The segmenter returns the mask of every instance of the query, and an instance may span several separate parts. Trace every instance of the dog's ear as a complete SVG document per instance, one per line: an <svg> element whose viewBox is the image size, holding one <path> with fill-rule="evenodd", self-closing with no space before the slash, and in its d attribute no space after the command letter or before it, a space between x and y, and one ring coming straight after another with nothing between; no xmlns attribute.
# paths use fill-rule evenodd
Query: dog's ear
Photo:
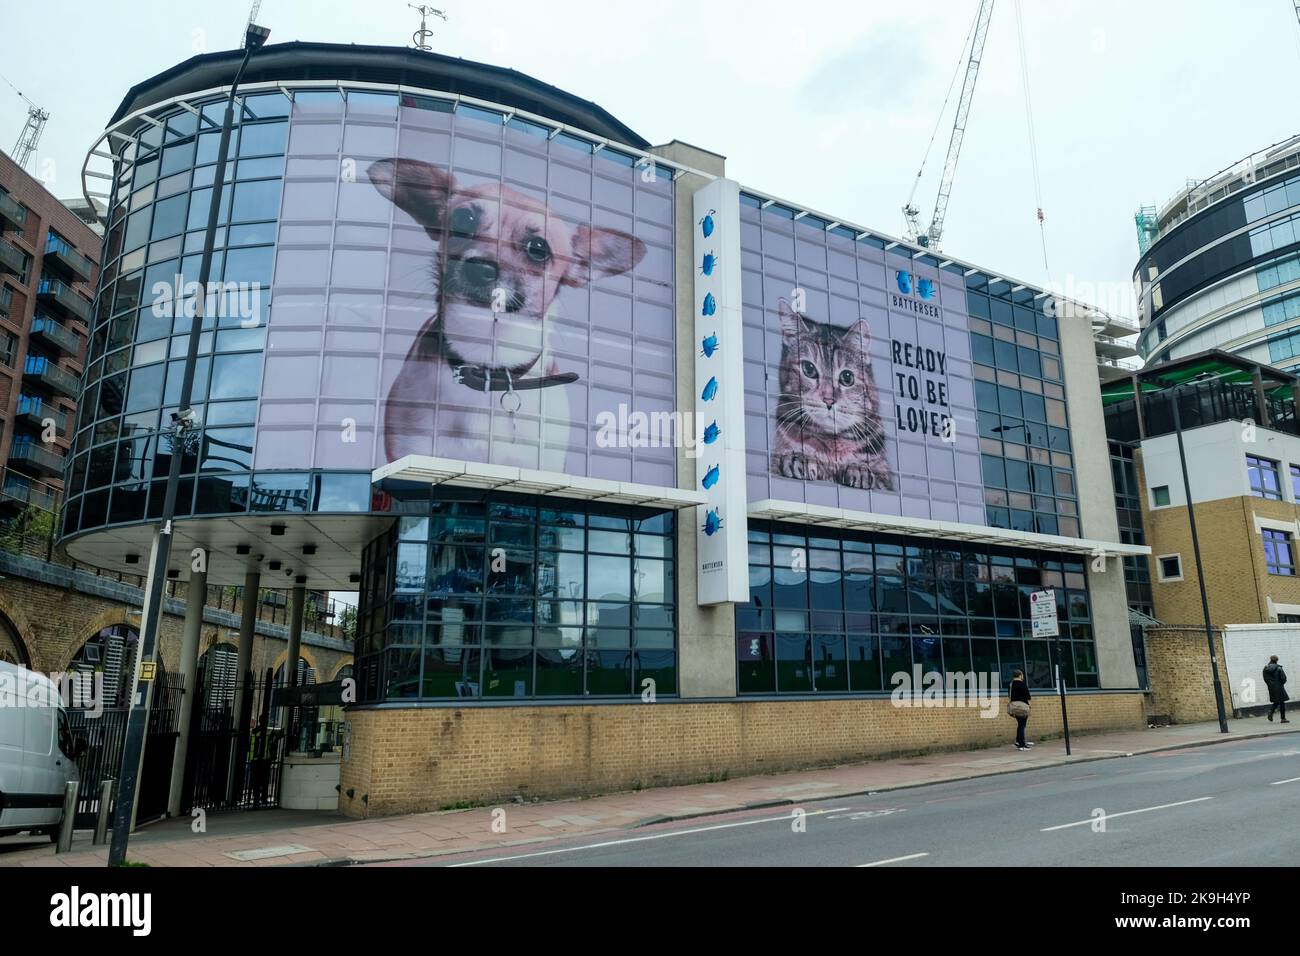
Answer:
<svg viewBox="0 0 1300 956"><path fill-rule="evenodd" d="M630 271L645 257L646 247L643 241L621 231L582 225L574 230L572 242L572 257L576 264L561 282L569 286L585 286L590 279L611 276Z"/></svg>
<svg viewBox="0 0 1300 956"><path fill-rule="evenodd" d="M374 162L367 168L367 175L380 192L438 239L442 230L452 184L452 176L446 171L428 163L411 159L389 158Z"/></svg>

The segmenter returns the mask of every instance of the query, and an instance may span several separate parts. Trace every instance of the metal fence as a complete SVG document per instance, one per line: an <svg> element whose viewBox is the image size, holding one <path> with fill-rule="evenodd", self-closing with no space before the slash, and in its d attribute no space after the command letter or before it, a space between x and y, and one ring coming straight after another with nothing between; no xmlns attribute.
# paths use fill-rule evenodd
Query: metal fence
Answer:
<svg viewBox="0 0 1300 956"><path fill-rule="evenodd" d="M120 781L129 707L113 707L100 709L74 708L67 710L73 735L83 737L88 745L78 761L80 784L76 820L77 827L94 827L98 813L101 785L105 779ZM146 821L166 815L180 712L184 696L183 676L178 674L165 674L155 689L149 716L137 807L137 821Z"/></svg>

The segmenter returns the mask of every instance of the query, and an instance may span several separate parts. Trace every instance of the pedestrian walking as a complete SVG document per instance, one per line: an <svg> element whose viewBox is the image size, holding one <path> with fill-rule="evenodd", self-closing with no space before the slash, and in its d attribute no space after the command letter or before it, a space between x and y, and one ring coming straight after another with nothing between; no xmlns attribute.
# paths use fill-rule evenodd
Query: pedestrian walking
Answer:
<svg viewBox="0 0 1300 956"><path fill-rule="evenodd" d="M1017 668L1013 673L1009 689L1009 702L1007 712L1017 721L1017 734L1015 744L1018 750L1025 751L1034 745L1025 741L1026 724L1030 714L1030 707L1031 695L1024 677L1024 672Z"/></svg>
<svg viewBox="0 0 1300 956"><path fill-rule="evenodd" d="M1279 663L1278 655L1272 655L1268 663L1263 670L1263 678L1268 689L1271 705L1268 717L1269 722L1273 721L1274 712L1281 708L1281 723L1290 723L1286 716L1286 701L1290 698L1284 687L1287 680L1285 672Z"/></svg>

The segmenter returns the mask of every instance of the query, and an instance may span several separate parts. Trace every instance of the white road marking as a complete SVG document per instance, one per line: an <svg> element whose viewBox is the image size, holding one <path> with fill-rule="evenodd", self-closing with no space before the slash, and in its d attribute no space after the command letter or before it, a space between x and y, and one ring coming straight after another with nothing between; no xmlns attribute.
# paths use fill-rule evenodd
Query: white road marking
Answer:
<svg viewBox="0 0 1300 956"><path fill-rule="evenodd" d="M791 813L782 816L743 821L622 839L571 847L560 848L532 853L470 861L451 864L451 868L465 867L489 863L506 862L571 852L596 849L707 832L771 822L788 822L795 818ZM808 817L844 812L851 809L846 807L805 812Z"/></svg>
<svg viewBox="0 0 1300 956"><path fill-rule="evenodd" d="M1297 782L1300 781L1300 776L1295 778L1291 778L1274 782L1270 784L1274 786Z"/></svg>
<svg viewBox="0 0 1300 956"><path fill-rule="evenodd" d="M928 856L928 853L923 852L904 856L876 861L857 865L857 868L872 867L881 866L893 863L906 861L920 858Z"/></svg>
<svg viewBox="0 0 1300 956"><path fill-rule="evenodd" d="M906 808L884 808L843 814L838 814L827 819L848 819L856 821L885 816L900 812L906 812Z"/></svg>
<svg viewBox="0 0 1300 956"><path fill-rule="evenodd" d="M1104 819L1109 820L1121 817L1202 802L1213 799L1213 797L1207 796L1183 801L1122 812L1105 814ZM1057 826L1041 828L1040 832L1050 832L1080 826L1092 824L1103 817L1091 818Z"/></svg>

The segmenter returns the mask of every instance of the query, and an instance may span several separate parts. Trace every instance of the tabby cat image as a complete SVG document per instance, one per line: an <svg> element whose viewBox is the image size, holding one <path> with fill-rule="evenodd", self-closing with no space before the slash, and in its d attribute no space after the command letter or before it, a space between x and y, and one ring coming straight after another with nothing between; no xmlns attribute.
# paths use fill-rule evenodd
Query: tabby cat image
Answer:
<svg viewBox="0 0 1300 956"><path fill-rule="evenodd" d="M781 299L779 311L783 342L779 371L780 394L776 418L776 432L770 465L772 472L792 479L832 481L852 488L894 490L894 477L885 453L884 430L879 412L880 404L869 355L870 328L864 319L845 329L812 320Z"/></svg>

